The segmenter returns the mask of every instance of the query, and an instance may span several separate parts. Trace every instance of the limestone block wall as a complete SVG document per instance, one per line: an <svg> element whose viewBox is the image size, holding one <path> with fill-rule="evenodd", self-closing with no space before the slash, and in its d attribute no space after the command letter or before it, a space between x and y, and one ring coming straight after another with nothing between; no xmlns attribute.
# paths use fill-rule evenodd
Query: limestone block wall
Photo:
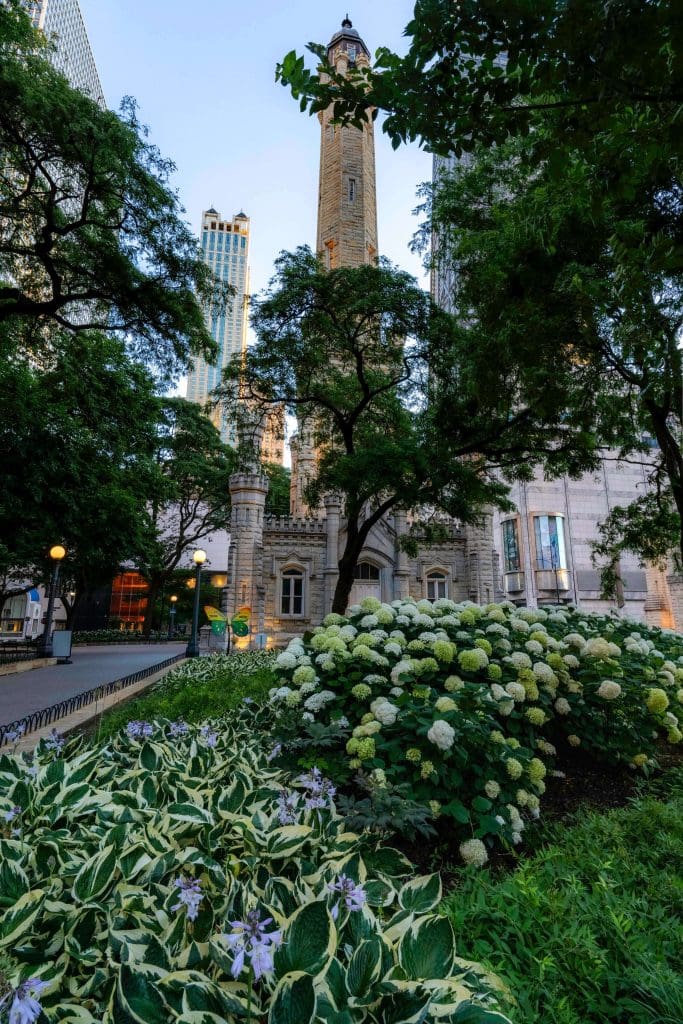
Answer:
<svg viewBox="0 0 683 1024"><path fill-rule="evenodd" d="M263 536L262 577L264 592L264 630L275 644L282 645L290 639L319 624L326 613L325 598L326 535L324 522L313 519L298 519L290 517L270 517L266 520ZM281 615L281 596L282 570L286 568L297 568L302 571L304 583L304 606L302 616L289 617Z"/></svg>

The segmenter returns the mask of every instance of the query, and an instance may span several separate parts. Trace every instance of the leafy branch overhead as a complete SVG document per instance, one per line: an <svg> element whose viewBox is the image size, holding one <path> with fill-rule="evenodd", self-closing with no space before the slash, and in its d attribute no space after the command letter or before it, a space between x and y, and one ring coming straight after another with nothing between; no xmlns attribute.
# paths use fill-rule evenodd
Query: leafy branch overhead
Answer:
<svg viewBox="0 0 683 1024"><path fill-rule="evenodd" d="M0 324L19 319L75 332L95 328L124 335L130 351L167 379L185 370L190 354L214 354L215 347L199 304L202 300L221 308L228 300L232 290L217 282L201 258L197 242L182 218L184 212L169 180L175 168L146 138L146 129L138 122L134 101L125 99L119 114L107 110L67 82L45 57L45 45L32 27L21 3L0 4L0 234Z"/></svg>

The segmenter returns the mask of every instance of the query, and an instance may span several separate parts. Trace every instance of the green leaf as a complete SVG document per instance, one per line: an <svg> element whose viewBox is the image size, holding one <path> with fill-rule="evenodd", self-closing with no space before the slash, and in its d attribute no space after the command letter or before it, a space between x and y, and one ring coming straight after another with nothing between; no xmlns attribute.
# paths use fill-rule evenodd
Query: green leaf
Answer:
<svg viewBox="0 0 683 1024"><path fill-rule="evenodd" d="M450 1018L453 1024L511 1024L510 1019L506 1016L499 1012L482 1007L468 1001L461 1004Z"/></svg>
<svg viewBox="0 0 683 1024"><path fill-rule="evenodd" d="M274 957L276 973L278 977L293 971L304 971L314 975L320 972L332 957L336 948L336 931L325 902L316 901L304 905L286 922L283 934L283 942L276 952Z"/></svg>
<svg viewBox="0 0 683 1024"><path fill-rule="evenodd" d="M438 906L442 897L442 890L440 876L436 874L421 876L412 880L402 887L399 894L399 903L406 910L421 914L426 913Z"/></svg>
<svg viewBox="0 0 683 1024"><path fill-rule="evenodd" d="M193 804L187 803L170 804L166 809L167 814L175 821L188 822L204 825L213 825L214 821L213 817L208 811Z"/></svg>
<svg viewBox="0 0 683 1024"><path fill-rule="evenodd" d="M44 890L33 890L24 894L12 908L4 913L0 919L0 947L15 945L20 937L25 934L32 925L41 908L44 897Z"/></svg>
<svg viewBox="0 0 683 1024"><path fill-rule="evenodd" d="M367 996L375 982L381 977L382 959L382 944L378 936L361 942L352 955L347 972L346 982L349 993L358 999L363 999Z"/></svg>
<svg viewBox="0 0 683 1024"><path fill-rule="evenodd" d="M98 898L112 885L118 872L117 865L117 853L114 846L109 845L86 862L79 871L74 881L72 892L75 899L84 903Z"/></svg>
<svg viewBox="0 0 683 1024"><path fill-rule="evenodd" d="M416 980L427 979L441 979L449 977L453 969L455 953L455 939L450 921L444 917L432 915L414 922L401 938L398 948L398 959L408 978Z"/></svg>
<svg viewBox="0 0 683 1024"><path fill-rule="evenodd" d="M284 976L279 983L273 995L268 1020L269 1024L309 1024L313 1021L316 1010L316 1000L314 990L313 981L310 975L303 972L295 971Z"/></svg>
<svg viewBox="0 0 683 1024"><path fill-rule="evenodd" d="M168 1024L169 1016L169 1009L156 985L165 972L149 965L137 965L133 967L123 964L120 969L115 996L116 1008L138 1024Z"/></svg>
<svg viewBox="0 0 683 1024"><path fill-rule="evenodd" d="M384 997L375 1009L376 1019L385 1024L422 1024L427 1019L430 1003L430 994L423 989L419 989L415 991L402 991Z"/></svg>
<svg viewBox="0 0 683 1024"><path fill-rule="evenodd" d="M0 860L0 902L7 906L14 905L19 898L30 890L30 884L27 876L20 865L13 861L7 860Z"/></svg>
<svg viewBox="0 0 683 1024"><path fill-rule="evenodd" d="M313 831L311 826L299 824L281 826L273 830L268 834L267 852L273 856L281 856L290 855L301 849Z"/></svg>

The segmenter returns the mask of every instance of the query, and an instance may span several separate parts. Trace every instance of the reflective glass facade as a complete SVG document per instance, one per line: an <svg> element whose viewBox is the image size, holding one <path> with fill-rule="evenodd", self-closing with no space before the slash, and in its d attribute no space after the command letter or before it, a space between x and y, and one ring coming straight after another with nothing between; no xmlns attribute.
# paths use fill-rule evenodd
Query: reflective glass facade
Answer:
<svg viewBox="0 0 683 1024"><path fill-rule="evenodd" d="M52 62L66 77L73 86L88 94L104 109L105 105L104 96L78 0L27 0L27 6L32 17L35 27L40 29L55 45L55 49L51 55Z"/></svg>

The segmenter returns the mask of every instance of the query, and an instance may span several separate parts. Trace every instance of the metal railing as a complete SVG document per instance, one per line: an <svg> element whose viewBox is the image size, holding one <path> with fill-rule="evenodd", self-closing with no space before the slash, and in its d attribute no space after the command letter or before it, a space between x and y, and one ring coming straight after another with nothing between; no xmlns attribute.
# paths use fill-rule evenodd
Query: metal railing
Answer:
<svg viewBox="0 0 683 1024"><path fill-rule="evenodd" d="M134 673L75 695L49 707L34 712L10 723L0 726L0 746L14 742L21 736L27 735L65 717L82 708L99 701L139 681L164 669L185 658L185 650L161 662L141 669Z"/></svg>
<svg viewBox="0 0 683 1024"><path fill-rule="evenodd" d="M35 640L28 640L18 641L8 640L6 641L0 641L0 665L32 660L37 657L37 645Z"/></svg>

